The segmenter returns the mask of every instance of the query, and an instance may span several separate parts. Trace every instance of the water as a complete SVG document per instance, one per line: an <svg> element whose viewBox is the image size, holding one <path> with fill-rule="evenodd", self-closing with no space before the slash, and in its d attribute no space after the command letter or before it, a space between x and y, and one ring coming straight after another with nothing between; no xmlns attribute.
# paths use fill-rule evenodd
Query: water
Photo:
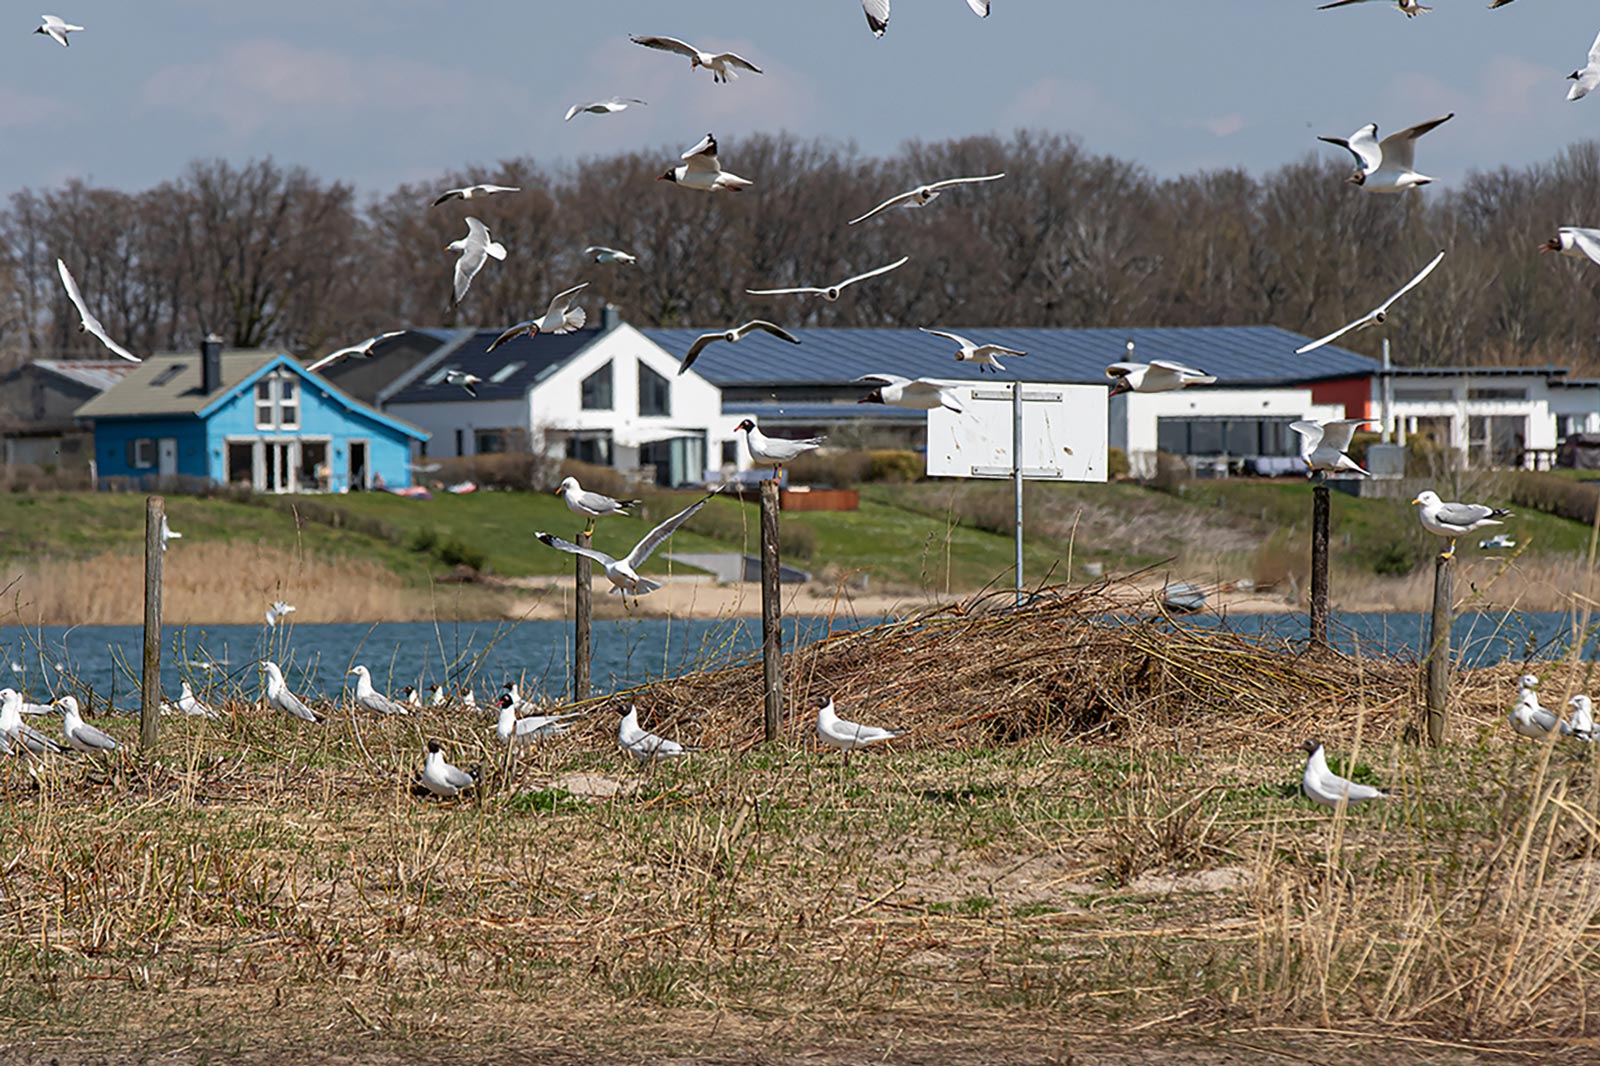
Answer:
<svg viewBox="0 0 1600 1066"><path fill-rule="evenodd" d="M165 633L163 687L173 697L182 678L215 700L229 694L255 699L261 683L254 662L266 655L281 664L295 692L332 696L354 681L345 672L356 661L368 665L380 690L396 692L409 683L425 693L433 683L454 691L471 685L483 704L491 700L506 681L517 680L528 693L556 697L565 693L570 678L571 624L560 620L513 623L413 623L292 625L269 631L259 626L188 627ZM142 630L137 626L0 628L0 684L21 688L34 700L74 690L68 675L125 711L136 707ZM696 669L730 665L754 654L760 644L759 620L640 620L595 622L592 673L597 694ZM1574 639L1572 615L1559 612L1495 614L1469 613L1456 618L1452 642L1458 664L1471 667L1510 661L1558 659L1568 655ZM1428 615L1417 613L1335 613L1329 633L1338 650L1373 657L1419 658L1427 639ZM1182 626L1219 627L1266 639L1305 640L1310 629L1306 614L1216 616L1204 613L1183 619ZM784 621L786 648L825 636L831 625L826 619L804 618ZM1600 642L1592 626L1583 643L1583 658L1600 660ZM834 619L834 631L872 624L873 619Z"/></svg>

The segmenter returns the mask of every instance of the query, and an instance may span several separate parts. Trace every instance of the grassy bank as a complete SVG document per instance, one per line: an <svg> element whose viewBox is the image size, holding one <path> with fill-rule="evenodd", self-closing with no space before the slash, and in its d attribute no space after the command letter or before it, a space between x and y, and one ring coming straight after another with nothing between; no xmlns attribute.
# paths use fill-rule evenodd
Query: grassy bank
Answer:
<svg viewBox="0 0 1600 1066"><path fill-rule="evenodd" d="M635 695L649 726L706 748L688 760L640 771L620 756L607 703L507 774L485 717L445 712L408 720L336 717L320 730L239 705L222 722L168 721L158 763L0 763L0 826L12 842L0 883L0 955L11 1047L64 1061L138 1061L170 1053L264 1062L283 1057L599 1062L642 1053L781 1063L930 1062L1141 1061L1170 1041L1194 1064L1273 1060L1354 1061L1364 1049L1396 1062L1556 1061L1594 1043L1600 792L1585 752L1515 741L1501 717L1512 668L1461 678L1450 747L1425 752L1401 739L1416 710L1411 672L1382 663L1305 657L1212 634L1084 627L1077 606L977 617L833 642L791 660L791 701L828 691L846 713L914 732L849 764L811 749L809 717L797 708L778 747L748 747L758 715L759 668L669 683ZM1300 740L1316 733L1355 776L1399 789L1394 800L1335 814L1296 798ZM427 736L441 737L456 764L486 768L484 796L457 805L416 798L407 787ZM1551 669L1545 683L1552 697L1583 678Z"/></svg>

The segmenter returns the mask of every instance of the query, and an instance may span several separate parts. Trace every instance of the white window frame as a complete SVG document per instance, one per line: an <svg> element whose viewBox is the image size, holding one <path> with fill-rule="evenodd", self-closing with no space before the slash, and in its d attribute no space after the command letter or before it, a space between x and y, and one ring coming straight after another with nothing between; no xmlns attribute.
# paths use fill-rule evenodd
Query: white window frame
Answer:
<svg viewBox="0 0 1600 1066"><path fill-rule="evenodd" d="M279 371L259 379L256 384L253 396L256 430L298 430L302 424L302 408L305 390L300 387L298 376L286 371ZM285 417L285 410L292 412L292 420ZM267 417L263 420L263 411Z"/></svg>
<svg viewBox="0 0 1600 1066"><path fill-rule="evenodd" d="M133 443L133 469L153 469L157 464L156 438L134 438Z"/></svg>

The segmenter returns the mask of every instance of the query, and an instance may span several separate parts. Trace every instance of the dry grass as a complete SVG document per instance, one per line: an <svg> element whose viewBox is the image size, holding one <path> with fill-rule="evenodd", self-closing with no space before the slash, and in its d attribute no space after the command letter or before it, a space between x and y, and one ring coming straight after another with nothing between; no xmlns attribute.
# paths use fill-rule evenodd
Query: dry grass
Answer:
<svg viewBox="0 0 1600 1066"><path fill-rule="evenodd" d="M1402 741L1416 704L1412 670L1131 619L1109 625L1096 591L1020 613L967 608L827 642L790 656L790 699L831 691L847 716L914 727L910 737L849 763L811 750L808 720L797 712L779 748L755 748L760 669L753 667L662 683L634 695L649 726L706 748L688 760L639 772L617 755L609 701L506 777L487 717L460 712L381 722L342 710L318 730L233 702L226 722L170 721L156 761L1 763L0 1014L33 1052L139 1056L175 1046L260 1057L309 1046L312 1058L357 1051L413 1060L430 1048L564 1050L560 1061L603 1061L628 1048L709 1050L767 1061L864 1061L1041 1062L1100 1033L1202 1040L1209 1049L1178 1061L1224 1062L1218 1048L1267 1047L1334 1062L1327 1052L1283 1041L1311 1029L1370 1036L1394 1062L1488 1053L1534 1062L1595 1040L1598 796L1588 752L1513 741L1501 717L1515 666L1462 676L1451 747L1427 752ZM1294 797L1300 739L1314 731L1364 777L1400 787L1396 800L1330 814ZM416 798L407 787L426 736L440 736L456 764L486 768L484 796L457 805ZM940 1039L911 1058L894 1032L937 1025ZM1586 680L1576 668L1548 670L1551 697Z"/></svg>

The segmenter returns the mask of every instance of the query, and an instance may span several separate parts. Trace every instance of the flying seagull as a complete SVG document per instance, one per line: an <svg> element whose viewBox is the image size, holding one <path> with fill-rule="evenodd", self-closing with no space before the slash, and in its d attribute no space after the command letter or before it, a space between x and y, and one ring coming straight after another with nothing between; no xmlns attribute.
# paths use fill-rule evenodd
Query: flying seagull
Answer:
<svg viewBox="0 0 1600 1066"><path fill-rule="evenodd" d="M747 447L755 464L775 467L775 477L781 475L782 467L804 453L817 449L826 441L825 437L798 439L768 437L760 431L753 419L746 418L736 428L735 432L745 432Z"/></svg>
<svg viewBox="0 0 1600 1066"><path fill-rule="evenodd" d="M65 47L69 46L68 33L84 31L84 27L67 23L58 16L45 14L41 16L43 24L34 30L33 33L47 35Z"/></svg>
<svg viewBox="0 0 1600 1066"><path fill-rule="evenodd" d="M266 677L264 696L269 705L308 722L319 723L324 720L290 691L277 664L269 660L261 660L259 664L265 673Z"/></svg>
<svg viewBox="0 0 1600 1066"><path fill-rule="evenodd" d="M994 344L978 344L954 333L920 327L919 331L950 340L960 346L955 358L957 362L977 363L980 373L986 368L997 373L1006 369L996 358L999 354L1011 357L1024 357L1028 353Z"/></svg>
<svg viewBox="0 0 1600 1066"><path fill-rule="evenodd" d="M911 208L921 208L938 198L943 190L960 185L995 181L1005 177L1005 172L986 176L954 178L926 184L893 197L847 224L852 226L893 207L900 206Z"/></svg>
<svg viewBox="0 0 1600 1066"><path fill-rule="evenodd" d="M1414 170L1416 140L1455 116L1453 112L1442 117L1407 128L1378 141L1376 124L1371 122L1346 139L1321 136L1319 140L1345 148L1354 156L1357 169L1345 180L1371 193L1397 193L1432 182L1432 178Z"/></svg>
<svg viewBox="0 0 1600 1066"><path fill-rule="evenodd" d="M502 193L514 193L522 191L519 187L514 187L492 184L478 184L449 190L441 194L433 201L431 206L439 206L452 199L470 200Z"/></svg>
<svg viewBox="0 0 1600 1066"><path fill-rule="evenodd" d="M1485 527L1501 525L1499 519L1512 516L1509 510L1492 508L1486 505L1441 501L1440 497L1429 489L1420 493L1412 502L1418 509L1419 520L1424 529L1449 540L1449 548L1441 556L1447 559L1453 557L1458 537Z"/></svg>
<svg viewBox="0 0 1600 1066"><path fill-rule="evenodd" d="M569 108L564 119L569 122L580 113L609 114L626 110L632 105L647 106L645 101L634 98L611 97L605 100L576 104Z"/></svg>
<svg viewBox="0 0 1600 1066"><path fill-rule="evenodd" d="M70 300L74 306L80 318L79 331L89 333L101 342L108 349L123 359L136 363L142 362L142 360L111 339L98 319L88 309L76 282L63 260L57 258L58 271Z"/></svg>
<svg viewBox="0 0 1600 1066"><path fill-rule="evenodd" d="M394 715L405 715L409 713L405 706L378 692L372 682L369 669L363 665L356 665L348 672L358 677L354 703L363 709L383 714Z"/></svg>
<svg viewBox="0 0 1600 1066"><path fill-rule="evenodd" d="M1588 53L1586 65L1568 76L1576 83L1569 89L1567 97L1568 101L1575 101L1583 97L1600 85L1600 35L1597 36Z"/></svg>
<svg viewBox="0 0 1600 1066"><path fill-rule="evenodd" d="M836 302L846 288L861 281L885 274L902 266L910 259L908 255L895 262L847 279L827 287L799 287L762 290L745 290L752 295L811 295L820 296L828 302Z"/></svg>
<svg viewBox="0 0 1600 1066"><path fill-rule="evenodd" d="M891 4L890 0L862 0L864 13L870 29L876 38L881 38L887 29ZM966 0L969 7L980 17L989 16L990 0Z"/></svg>
<svg viewBox="0 0 1600 1066"><path fill-rule="evenodd" d="M483 380L478 376L456 368L447 368L444 379L447 384L461 387L467 394L475 398L478 396L475 386Z"/></svg>
<svg viewBox="0 0 1600 1066"><path fill-rule="evenodd" d="M763 331L789 343L798 345L802 342L792 334L773 323L763 320L752 320L730 330L702 334L690 346L683 359L677 372L680 376L688 370L706 347L717 342L737 343L753 332Z"/></svg>
<svg viewBox="0 0 1600 1066"><path fill-rule="evenodd" d="M689 754L682 744L647 731L639 725L636 706L631 706L620 722L618 735L619 745L636 761L642 763L658 758L677 757Z"/></svg>
<svg viewBox="0 0 1600 1066"><path fill-rule="evenodd" d="M1353 782L1332 772L1327 763L1322 742L1308 739L1301 748L1309 754L1302 781L1302 791L1307 798L1325 807L1337 808L1342 800L1351 805L1374 799L1386 798L1388 794L1376 788Z"/></svg>
<svg viewBox="0 0 1600 1066"><path fill-rule="evenodd" d="M489 256L502 261L506 258L507 252L503 245L492 240L488 227L476 217L469 216L465 219L469 231L467 236L450 243L446 250L459 252L454 274L454 301L459 304Z"/></svg>
<svg viewBox="0 0 1600 1066"><path fill-rule="evenodd" d="M306 369L310 371L316 371L344 357L367 358L371 356L373 348L382 343L393 338L404 335L404 329L381 333L355 345L339 349L310 364Z"/></svg>
<svg viewBox="0 0 1600 1066"><path fill-rule="evenodd" d="M1378 2L1393 3L1396 8L1410 18L1422 13L1431 12L1433 8L1424 6L1417 0L1378 0ZM1358 3L1372 2L1372 0L1336 0L1333 2L1319 6L1317 10L1326 10Z"/></svg>
<svg viewBox="0 0 1600 1066"><path fill-rule="evenodd" d="M940 407L959 413L965 410L951 386L927 378L911 379L891 374L868 374L853 380L861 383L878 385L856 403L875 403L914 409L929 410Z"/></svg>
<svg viewBox="0 0 1600 1066"><path fill-rule="evenodd" d="M1127 392L1154 393L1172 391L1193 385L1212 384L1218 379L1208 373L1170 360L1152 360L1148 363L1129 361L1123 361L1111 364L1105 368L1106 377L1116 379L1108 394L1112 396ZM1131 356L1134 343L1130 341L1127 348Z"/></svg>
<svg viewBox="0 0 1600 1066"><path fill-rule="evenodd" d="M563 335L582 327L587 319L584 308L571 306L572 298L579 292L588 286L589 282L583 282L558 294L550 301L546 313L542 316L519 323L503 332L486 350L490 352L515 337L526 335L531 338L542 332L553 335Z"/></svg>
<svg viewBox="0 0 1600 1066"><path fill-rule="evenodd" d="M1295 354L1304 354L1321 347L1352 331L1364 329L1385 323L1391 306L1434 271L1446 254L1442 250L1409 281L1380 305L1361 318L1349 323L1332 333L1297 349Z"/></svg>
<svg viewBox="0 0 1600 1066"><path fill-rule="evenodd" d="M707 53L681 40L670 37L642 35L631 35L630 40L634 43L645 47L674 53L686 56L691 59L691 69L703 67L712 73L715 82L722 83L737 79L739 69L760 75L764 73L761 69L733 52Z"/></svg>
<svg viewBox="0 0 1600 1066"><path fill-rule="evenodd" d="M1371 423L1366 419L1344 419L1320 422L1304 420L1291 423L1290 428L1300 436L1300 455L1307 462L1310 472L1335 472L1345 469L1365 476L1371 476L1347 454L1354 433L1358 428Z"/></svg>
<svg viewBox="0 0 1600 1066"><path fill-rule="evenodd" d="M660 583L638 575L637 570L659 546L721 490L720 486L696 502L660 524L648 533L625 558L619 560L593 548L584 548L543 532L538 532L534 535L542 543L562 551L587 557L603 567L607 578L612 584L611 594L627 595L630 591L636 598L663 587Z"/></svg>
<svg viewBox="0 0 1600 1066"><path fill-rule="evenodd" d="M87 754L107 754L118 750L118 742L108 734L84 722L81 717L76 699L71 696L63 696L57 702L63 716L63 735L69 746L75 750Z"/></svg>
<svg viewBox="0 0 1600 1066"><path fill-rule="evenodd" d="M1585 258L1600 264L1600 229L1576 227L1561 227L1558 231L1557 236L1544 243L1540 248L1540 252L1557 252L1568 257Z"/></svg>
<svg viewBox="0 0 1600 1066"><path fill-rule="evenodd" d="M737 192L753 184L753 181L723 170L717 158L718 146L713 134L708 133L700 143L681 155L686 164L669 169L656 179L673 183L689 189L714 193L726 191Z"/></svg>
<svg viewBox="0 0 1600 1066"><path fill-rule="evenodd" d="M584 255L596 263L608 265L628 265L637 263L637 257L624 251L606 246L589 246L584 249Z"/></svg>
<svg viewBox="0 0 1600 1066"><path fill-rule="evenodd" d="M421 781L422 786L430 793L443 798L455 798L465 791L472 789L478 782L477 774L460 770L445 760L440 743L431 738L426 745L427 754Z"/></svg>
<svg viewBox="0 0 1600 1066"><path fill-rule="evenodd" d="M281 621L285 620L288 615L298 609L284 601L280 600L274 602L267 611L265 616L267 627L274 627Z"/></svg>
<svg viewBox="0 0 1600 1066"><path fill-rule="evenodd" d="M570 510L589 519L584 533L588 535L594 533L594 518L613 515L628 517L627 509L637 507L641 501L636 499L619 500L603 494L584 490L576 477L567 476L554 492L561 496Z"/></svg>

